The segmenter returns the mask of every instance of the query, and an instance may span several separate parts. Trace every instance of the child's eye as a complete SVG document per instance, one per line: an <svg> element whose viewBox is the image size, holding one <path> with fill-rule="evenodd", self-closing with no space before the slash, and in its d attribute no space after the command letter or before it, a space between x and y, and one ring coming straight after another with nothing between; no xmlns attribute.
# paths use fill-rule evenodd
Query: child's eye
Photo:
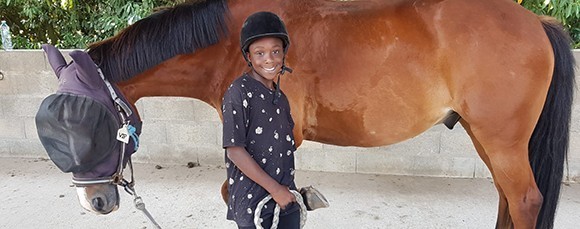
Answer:
<svg viewBox="0 0 580 229"><path fill-rule="evenodd" d="M262 52L256 52L255 54L259 56L263 56L265 54Z"/></svg>
<svg viewBox="0 0 580 229"><path fill-rule="evenodd" d="M278 50L273 51L274 54L279 54L280 51Z"/></svg>

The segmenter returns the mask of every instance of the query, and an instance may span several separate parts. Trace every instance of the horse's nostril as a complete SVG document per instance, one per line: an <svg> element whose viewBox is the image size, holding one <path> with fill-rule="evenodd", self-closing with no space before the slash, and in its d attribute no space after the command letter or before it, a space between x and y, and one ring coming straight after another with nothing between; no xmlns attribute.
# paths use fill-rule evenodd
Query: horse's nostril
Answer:
<svg viewBox="0 0 580 229"><path fill-rule="evenodd" d="M104 203L102 198L101 197L97 197L92 199L92 204L95 210L100 211L102 211L104 206Z"/></svg>

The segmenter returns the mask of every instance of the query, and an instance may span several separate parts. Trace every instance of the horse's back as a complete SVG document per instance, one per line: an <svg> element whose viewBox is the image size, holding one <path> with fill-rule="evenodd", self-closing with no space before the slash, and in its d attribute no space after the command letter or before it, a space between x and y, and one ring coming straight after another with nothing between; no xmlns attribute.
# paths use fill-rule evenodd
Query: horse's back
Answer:
<svg viewBox="0 0 580 229"><path fill-rule="evenodd" d="M288 60L302 79L295 82L288 82L291 87L301 87L306 91L301 98L290 98L303 105L292 113L300 122L306 139L341 145L377 146L395 143L417 135L438 123L453 109L465 119L476 122L488 122L496 116L479 115L488 112L491 105L510 108L494 111L501 115L514 115L514 107L525 106L530 96L538 101L543 98L530 94L546 92L551 73L550 64L552 60L549 42L536 16L509 0L473 1L452 0L444 1L402 1L337 2L327 1L312 1L288 7L288 12L285 16L292 36L293 47ZM541 109L543 102L533 101L533 109ZM299 9L303 14L291 13Z"/></svg>

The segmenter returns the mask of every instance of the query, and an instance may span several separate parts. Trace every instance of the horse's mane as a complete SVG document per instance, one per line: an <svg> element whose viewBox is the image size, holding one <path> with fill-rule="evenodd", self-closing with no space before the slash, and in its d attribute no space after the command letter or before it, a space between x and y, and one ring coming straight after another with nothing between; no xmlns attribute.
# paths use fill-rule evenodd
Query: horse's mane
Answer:
<svg viewBox="0 0 580 229"><path fill-rule="evenodd" d="M115 82L127 80L164 61L180 54L191 53L200 48L204 48L217 43L228 34L227 23L229 11L226 0L200 0L184 3L168 8L161 8L149 16L138 21L124 29L115 36L102 41L91 44L88 48L88 53L101 69L108 80Z"/></svg>

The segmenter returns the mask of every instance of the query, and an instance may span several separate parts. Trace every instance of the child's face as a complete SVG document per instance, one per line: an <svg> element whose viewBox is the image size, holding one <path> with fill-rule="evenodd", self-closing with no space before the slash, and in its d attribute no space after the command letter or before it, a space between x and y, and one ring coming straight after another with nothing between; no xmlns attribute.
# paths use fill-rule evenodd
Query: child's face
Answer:
<svg viewBox="0 0 580 229"><path fill-rule="evenodd" d="M251 63L254 70L261 76L262 80L272 81L281 70L283 63L284 54L283 43L281 39L273 37L265 37L257 40L250 44L248 51L248 57Z"/></svg>

